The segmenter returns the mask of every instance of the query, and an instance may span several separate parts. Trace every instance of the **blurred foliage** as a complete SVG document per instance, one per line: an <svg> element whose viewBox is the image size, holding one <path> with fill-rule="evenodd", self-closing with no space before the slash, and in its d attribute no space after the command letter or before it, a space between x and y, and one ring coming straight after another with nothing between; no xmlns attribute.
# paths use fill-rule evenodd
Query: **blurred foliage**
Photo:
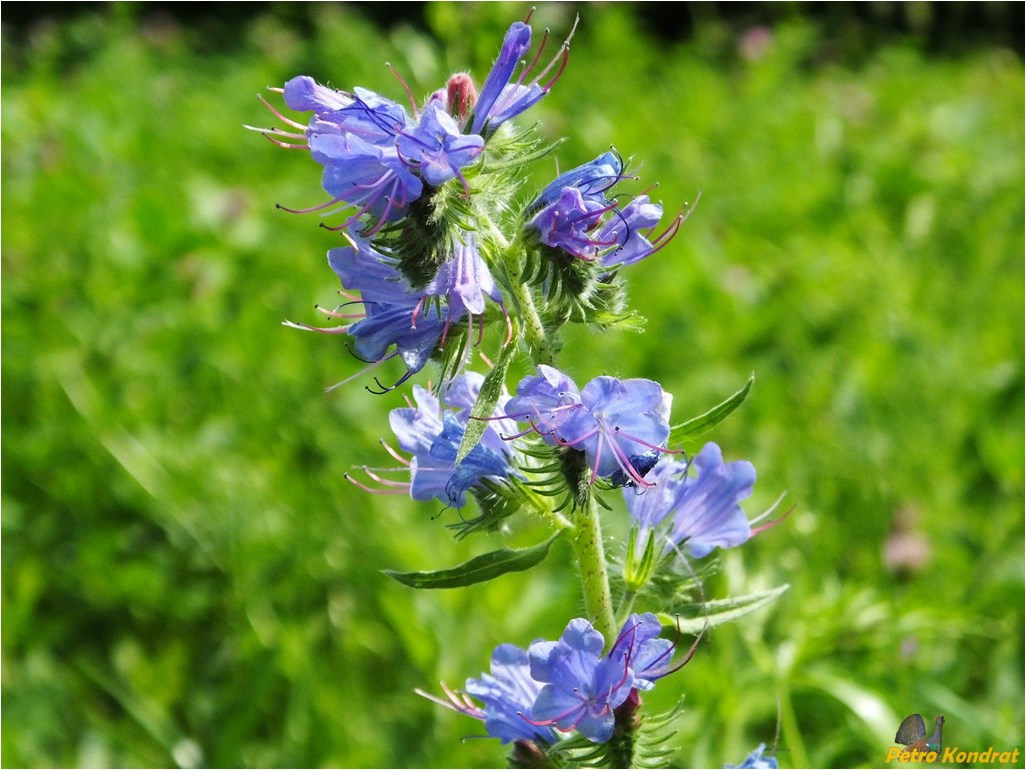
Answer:
<svg viewBox="0 0 1026 770"><path fill-rule="evenodd" d="M525 520L494 542L451 537L452 510L359 492L341 477L354 464L386 462L378 442L402 393L372 396L355 383L325 396L320 390L358 368L339 340L282 328L282 318L314 323L313 303L329 304L337 285L322 256L336 241L315 220L273 209L321 202L317 166L240 128L273 121L254 94L301 72L343 88L359 84L402 99L386 60L422 95L460 68L482 78L520 4L431 4L423 10L429 34L399 22L384 31L348 6L314 4L309 28L270 14L239 24L232 50L201 50L191 29L166 20L137 23L131 6L113 5L3 41L2 140L2 614L4 766L501 766L504 753L494 741L459 741L480 726L411 694L441 677L454 686L485 669L494 644L555 637L577 610L578 588L563 544L537 569L466 590L416 592L387 579L379 570L449 567L497 545L519 546L542 540L545 528ZM722 558L723 572L706 586L710 598L792 584L772 607L711 633L693 663L647 697L656 712L687 696L679 724L680 762L704 767L739 761L782 723L778 755L783 766L878 766L907 713L946 714L945 742L968 750L1023 745L1023 65L1009 49L988 46L937 59L900 40L846 62L797 16L736 34L713 18L683 44L650 38L629 5L543 5L534 20L560 34L582 13L568 72L533 114L551 137L568 136L559 156L563 169L614 146L642 162L640 186L655 183L668 208L703 198L673 246L630 271L632 302L650 321L644 335L572 333L563 362L581 380L602 373L656 378L675 395L675 420L701 413L757 374L748 402L713 434L730 459L750 458L760 471L752 513L786 490L799 507L786 523ZM615 553L625 528L616 507L606 522ZM533 169L539 184L553 175L553 162Z"/></svg>

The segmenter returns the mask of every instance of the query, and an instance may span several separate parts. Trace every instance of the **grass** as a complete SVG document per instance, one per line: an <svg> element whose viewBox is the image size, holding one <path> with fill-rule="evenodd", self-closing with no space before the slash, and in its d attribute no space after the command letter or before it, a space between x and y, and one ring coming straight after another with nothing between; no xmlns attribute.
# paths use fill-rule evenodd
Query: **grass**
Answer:
<svg viewBox="0 0 1026 770"><path fill-rule="evenodd" d="M317 168L303 155L279 150L240 126L270 121L253 94L301 72L343 88L359 84L402 98L383 62L402 71L415 94L426 94L455 69L470 68L479 82L519 5L429 5L430 36L401 23L385 33L346 6L323 5L307 33L267 14L242 26L230 47L202 48L190 29L135 22L127 5L33 30L24 42L4 39L2 154L3 765L8 766L501 766L504 755L492 741L458 741L478 725L411 695L441 678L454 685L484 669L494 644L555 637L578 608L578 589L562 544L542 567L471 590L417 593L383 577L381 568L428 569L455 564L499 542L454 541L443 527L453 516L427 504L364 495L341 478L352 465L379 462L388 413L403 395L371 396L356 383L326 396L321 390L358 367L339 343L279 326L281 319L314 322L313 303L329 303L337 285L322 256L335 242L315 221L272 208L320 202ZM656 378L675 395L675 418L699 413L757 374L752 396L714 435L730 459L752 459L761 474L751 512L786 492L799 506L788 522L722 559L723 571L706 587L714 597L790 583L776 605L715 632L686 670L653 691L650 706L666 709L684 692L677 762L704 767L739 761L781 723L782 766L879 766L907 713L946 714L945 742L969 750L1023 746L1023 64L1006 49L981 47L952 58L924 56L912 41L889 43L851 64L831 56L811 25L782 21L751 58L713 23L685 45L649 39L624 5L584 6L567 74L534 113L550 137L568 136L559 158L564 168L615 147L643 161L642 178L669 207L703 198L673 246L631 270L632 304L649 319L646 334L570 334L563 362L581 380L602 373ZM536 18L559 32L570 27L568 7L543 4ZM544 529L523 521L501 544L535 543ZM541 184L554 170L546 160L532 170ZM606 534L622 540L622 522L612 515ZM902 543L912 548L903 560L886 555Z"/></svg>

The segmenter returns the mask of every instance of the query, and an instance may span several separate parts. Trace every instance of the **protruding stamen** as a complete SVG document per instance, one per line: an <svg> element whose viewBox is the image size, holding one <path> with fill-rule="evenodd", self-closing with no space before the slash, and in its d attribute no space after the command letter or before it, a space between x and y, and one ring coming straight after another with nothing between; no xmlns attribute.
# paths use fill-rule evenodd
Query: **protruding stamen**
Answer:
<svg viewBox="0 0 1026 770"><path fill-rule="evenodd" d="M285 116L277 109L265 99L262 95L258 94L257 97L272 114L284 123L299 129L305 132L308 127ZM272 91L280 89L270 89ZM279 90L283 92L283 88Z"/></svg>
<svg viewBox="0 0 1026 770"><path fill-rule="evenodd" d="M407 494L409 489L376 489L369 486L358 480L346 472L343 477L348 481L358 488L370 494L397 495Z"/></svg>
<svg viewBox="0 0 1026 770"><path fill-rule="evenodd" d="M396 69L389 63L386 63L386 66L399 82L407 94L410 104L412 112L415 118L418 114L416 102L411 90L406 82Z"/></svg>

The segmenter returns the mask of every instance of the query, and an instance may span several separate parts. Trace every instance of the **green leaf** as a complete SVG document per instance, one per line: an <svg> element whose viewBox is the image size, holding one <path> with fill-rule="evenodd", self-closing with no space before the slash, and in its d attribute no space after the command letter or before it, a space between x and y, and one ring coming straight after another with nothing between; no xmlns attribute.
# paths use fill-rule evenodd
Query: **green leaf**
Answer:
<svg viewBox="0 0 1026 770"><path fill-rule="evenodd" d="M476 401L471 411L466 430L457 453L455 462L458 466L477 444L488 425L488 419L492 417L497 403L501 395L509 365L518 348L517 340L512 340L501 351L495 366L486 376Z"/></svg>
<svg viewBox="0 0 1026 770"><path fill-rule="evenodd" d="M733 621L769 604L789 588L788 583L776 588L752 593L743 596L711 601L700 604L689 604L681 606L677 611L678 614L658 613L659 620L664 626L678 627L682 633L696 634L705 629Z"/></svg>
<svg viewBox="0 0 1026 770"><path fill-rule="evenodd" d="M390 570L382 570L385 574L410 587L424 589L452 588L467 586L493 579L507 573L527 570L537 565L546 557L553 542L558 534L539 544L525 549L502 549L478 556L454 568L432 571L410 572L401 572Z"/></svg>
<svg viewBox="0 0 1026 770"><path fill-rule="evenodd" d="M710 430L722 421L743 403L750 390L755 378L753 373L744 386L724 401L703 414L690 419L671 428L669 443L674 444L679 444L696 437Z"/></svg>

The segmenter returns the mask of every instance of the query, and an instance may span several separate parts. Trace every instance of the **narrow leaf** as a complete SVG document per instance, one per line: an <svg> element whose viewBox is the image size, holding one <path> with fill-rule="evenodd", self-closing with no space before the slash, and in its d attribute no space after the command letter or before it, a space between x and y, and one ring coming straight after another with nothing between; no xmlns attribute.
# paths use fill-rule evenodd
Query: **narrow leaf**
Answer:
<svg viewBox="0 0 1026 770"><path fill-rule="evenodd" d="M471 411L466 430L457 453L455 462L457 466L476 446L488 425L487 419L492 417L497 403L501 395L509 365L518 348L517 341L513 340L502 349L494 367L486 376L476 401Z"/></svg>
<svg viewBox="0 0 1026 770"><path fill-rule="evenodd" d="M521 549L502 549L478 556L454 568L432 571L410 572L401 572L390 570L382 570L385 574L410 587L424 589L450 588L467 586L493 579L509 572L524 571L539 564L547 555L552 544L558 535L554 535L546 541L532 547Z"/></svg>
<svg viewBox="0 0 1026 770"><path fill-rule="evenodd" d="M752 374L744 386L724 401L703 414L685 421L671 428L669 443L678 444L698 436L708 431L724 420L731 413L740 406L747 396L754 381L754 374Z"/></svg>
<svg viewBox="0 0 1026 770"><path fill-rule="evenodd" d="M735 620L769 604L789 588L788 583L776 588L749 594L743 596L711 601L700 604L683 605L676 611L680 614L657 613L663 626L678 627L682 633L697 634L703 630Z"/></svg>

